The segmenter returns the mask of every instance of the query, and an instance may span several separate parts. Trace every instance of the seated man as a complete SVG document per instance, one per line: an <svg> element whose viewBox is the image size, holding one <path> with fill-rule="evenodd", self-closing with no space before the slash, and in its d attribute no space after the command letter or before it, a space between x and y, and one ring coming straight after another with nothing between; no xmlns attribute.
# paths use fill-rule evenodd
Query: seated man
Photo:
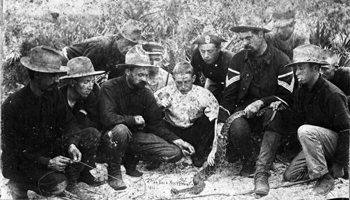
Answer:
<svg viewBox="0 0 350 200"><path fill-rule="evenodd" d="M88 128L81 131L78 126L74 117L67 106L63 95L57 87L59 80L59 75L67 71L61 65L61 55L56 51L47 47L39 46L32 49L29 57L25 57L21 58L21 63L27 68L30 81L28 85L8 97L2 106L2 120L3 124L1 128L2 150L2 172L4 177L10 179L9 186L14 199L28 199L27 191L32 190L41 195L48 196L57 195L63 192L65 189L83 199L89 199L88 195L81 191L76 187L77 179L84 166L82 163L86 163L95 153L96 145L98 142L100 133L95 128ZM79 135L91 135L91 141L81 141Z"/></svg>
<svg viewBox="0 0 350 200"><path fill-rule="evenodd" d="M344 168L348 166L349 158L349 139L350 117L346 97L342 91L330 82L325 80L319 73L321 65L330 65L319 57L320 48L313 45L305 45L294 49L294 57L293 62L285 67L293 67L297 78L301 86L296 92L294 107L296 118L301 126L298 129L298 137L302 147L302 151L296 156L287 169L284 174L284 180L293 182L294 181L309 179L319 179L315 185L314 190L316 194L326 194L334 188L334 179L342 177L344 172Z"/></svg>
<svg viewBox="0 0 350 200"><path fill-rule="evenodd" d="M231 31L237 32L244 45L245 49L233 56L230 63L230 71L234 72L223 94L220 105L218 131L221 129L226 119L233 113L240 111L244 113L244 115L234 120L229 128L227 152L231 162L235 160L232 155L235 155L242 160L243 167L239 175L249 177L254 171L255 163L256 165L254 179L255 193L259 195L267 195L269 191L268 177L283 133L282 120L282 112L276 110L268 109L262 115L257 116L258 112L264 108L270 106L271 103L278 100L282 101L286 106L291 104L294 81L292 69L284 68L290 61L284 53L265 41L264 34L270 30L247 25L249 26L242 26L232 27ZM257 141L262 137L261 144Z"/></svg>
<svg viewBox="0 0 350 200"><path fill-rule="evenodd" d="M199 46L195 51L192 56L191 63L194 69L196 77L194 84L196 85L203 86L211 92L212 92L218 101L220 101L225 85L226 77L229 63L232 57L232 53L221 49L221 43L226 41L219 37L214 35L205 34L193 42Z"/></svg>
<svg viewBox="0 0 350 200"><path fill-rule="evenodd" d="M329 65L321 65L321 75L326 79L333 83L336 86L344 92L348 99L348 105L350 105L350 68L348 67L343 67L338 65L339 59L338 55L331 50L325 49L321 51L321 55L322 59L329 63Z"/></svg>
<svg viewBox="0 0 350 200"><path fill-rule="evenodd" d="M195 152L191 156L193 163L197 167L201 167L203 163L207 160L209 165L213 165L216 151L216 144L212 144L216 135L214 132L214 127L215 119L217 119L219 108L219 104L211 92L204 88L192 84L196 79L193 68L189 63L181 62L176 65L173 71L175 81L175 85L163 88L155 93L155 95L158 105L165 110L165 118L164 118L166 126L169 130L185 141L189 142L194 148ZM212 151L209 150L212 145Z"/></svg>
<svg viewBox="0 0 350 200"><path fill-rule="evenodd" d="M120 169L123 156L124 158L123 163L126 169L126 174L133 176L142 176L142 173L136 170L138 159L135 159L134 155L146 160L154 162L175 162L181 159L183 155L180 149L184 149L190 152L194 152L192 146L165 128L162 124L162 118L161 111L152 92L145 87L148 75L148 68L153 67L150 57L141 45L136 45L126 53L125 75L123 76L109 80L102 84L99 97L99 110L101 119L105 132L103 136L103 143L106 148L109 178L108 182L110 186L116 190L121 190L126 188Z"/></svg>
<svg viewBox="0 0 350 200"><path fill-rule="evenodd" d="M99 120L98 111L98 102L99 88L97 84L95 84L95 75L103 74L105 71L95 71L93 66L89 58L85 57L77 57L68 61L67 68L68 66L68 71L66 76L62 76L59 80L66 80L70 83L60 88L65 98L67 106L71 111L76 118L79 125L82 129L93 127L99 130L101 127ZM95 186L100 185L104 182L100 181L95 181L88 168L84 168L83 172L80 175L79 180L87 183L87 184ZM95 155L93 155L86 164L95 168ZM81 135L81 141L91 141L91 136L89 135ZM94 143L98 144L99 138L98 136L94 142Z"/></svg>

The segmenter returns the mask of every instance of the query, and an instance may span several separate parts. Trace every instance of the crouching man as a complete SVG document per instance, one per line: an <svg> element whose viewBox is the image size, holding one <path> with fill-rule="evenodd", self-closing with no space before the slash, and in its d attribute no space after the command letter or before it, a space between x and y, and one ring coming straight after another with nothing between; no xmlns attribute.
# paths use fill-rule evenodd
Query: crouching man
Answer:
<svg viewBox="0 0 350 200"><path fill-rule="evenodd" d="M76 188L77 178L84 167L81 163L89 159L87 155L94 155L94 144L88 142L80 141L80 135L84 133L79 128L74 117L67 106L64 96L57 87L59 80L59 75L67 71L61 65L61 57L59 52L44 46L40 46L32 49L29 57L23 57L20 62L27 68L30 79L29 84L17 92L9 96L2 106L2 117L3 123L1 132L2 140L2 172L4 177L10 179L8 185L14 199L28 199L27 191L31 190L43 196L49 196L61 194L65 189L83 199L89 199L88 195ZM85 129L84 131L89 132L96 136L100 133L95 129Z"/></svg>
<svg viewBox="0 0 350 200"><path fill-rule="evenodd" d="M158 105L165 110L165 121L166 127L180 138L193 145L192 152L188 152L191 156L193 164L197 167L201 167L203 163L207 160L209 165L213 165L216 151L216 143L213 145L214 138L216 134L214 133L215 119L217 119L219 108L218 102L214 96L210 91L199 86L192 85L196 78L193 68L189 63L183 62L176 65L173 71L175 81L175 85L163 88L155 93Z"/></svg>
<svg viewBox="0 0 350 200"><path fill-rule="evenodd" d="M302 125L298 129L297 134L303 150L296 156L284 174L284 180L293 182L294 181L310 179L318 179L314 189L315 194L326 194L334 188L335 183L334 179L342 177L344 172L344 168L347 167L349 158L349 136L350 118L346 96L341 90L331 83L323 78L320 73L320 66L330 64L319 59L319 47L312 45L305 45L294 49L294 55L293 62L285 67L293 67L297 78L301 86L296 93L294 106L297 117Z"/></svg>
<svg viewBox="0 0 350 200"><path fill-rule="evenodd" d="M156 162L161 162L165 161L172 162L176 162L182 158L182 153L180 149L189 149L190 145L162 126L162 115L153 94L149 89L145 87L148 78L149 68L154 66L151 62L150 56L142 47L142 45L136 45L126 53L125 63L125 75L120 77L109 80L102 84L99 97L99 107L101 119L105 132L102 137L103 146L106 146L109 179L108 182L111 187L116 190L121 190L127 188L123 180L120 167L123 158L123 164L126 169L126 174L136 177L143 174L135 169L139 158L149 161Z"/></svg>

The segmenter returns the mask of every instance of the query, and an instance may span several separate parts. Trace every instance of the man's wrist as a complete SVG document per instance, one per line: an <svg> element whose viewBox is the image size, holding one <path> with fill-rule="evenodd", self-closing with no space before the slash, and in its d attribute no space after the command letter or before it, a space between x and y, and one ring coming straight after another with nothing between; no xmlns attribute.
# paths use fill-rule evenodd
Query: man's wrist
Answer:
<svg viewBox="0 0 350 200"><path fill-rule="evenodd" d="M75 144L70 144L68 148L68 152L73 148L77 148Z"/></svg>

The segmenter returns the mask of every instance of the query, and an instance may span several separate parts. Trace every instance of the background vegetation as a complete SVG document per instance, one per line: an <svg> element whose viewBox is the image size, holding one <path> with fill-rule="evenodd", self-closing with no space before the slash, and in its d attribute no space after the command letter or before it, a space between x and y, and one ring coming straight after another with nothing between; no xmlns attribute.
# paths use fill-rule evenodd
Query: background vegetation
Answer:
<svg viewBox="0 0 350 200"><path fill-rule="evenodd" d="M271 28L271 15L274 10L287 9L294 9L297 13L297 31L309 37L312 43L328 48L334 49L344 55L348 53L350 42L349 34L350 28L350 8L348 0L312 0L308 1L298 0L68 0L64 1L56 0L20 0L14 1L4 0L4 16L5 25L3 35L4 40L3 51L5 56L2 68L3 72L3 92L7 93L12 92L23 86L28 80L24 69L19 62L19 58L27 55L31 48L38 45L47 45L59 50L65 46L70 45L95 36L118 33L118 28L129 19L135 19L144 23L144 35L151 41L161 42L171 50L172 63L186 59L186 55L190 55L191 49L191 44L197 36L205 31L217 33L228 41L223 47L234 52L240 50L240 44L235 35L228 30L230 26L239 24L243 20L248 20L259 26Z"/></svg>

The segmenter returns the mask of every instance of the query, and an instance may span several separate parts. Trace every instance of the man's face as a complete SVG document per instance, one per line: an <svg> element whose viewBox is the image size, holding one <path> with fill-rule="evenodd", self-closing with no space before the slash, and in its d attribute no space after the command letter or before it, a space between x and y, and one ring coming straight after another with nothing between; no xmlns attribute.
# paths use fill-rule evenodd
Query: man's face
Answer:
<svg viewBox="0 0 350 200"><path fill-rule="evenodd" d="M208 44L201 44L199 47L199 51L205 63L210 64L214 63L217 59L219 55L220 51L220 48L217 48L214 43L210 43Z"/></svg>
<svg viewBox="0 0 350 200"><path fill-rule="evenodd" d="M174 76L174 80L177 88L182 94L186 94L192 89L193 83L196 77L190 74L175 74Z"/></svg>
<svg viewBox="0 0 350 200"><path fill-rule="evenodd" d="M59 73L38 73L37 78L36 76L39 89L44 92L49 92L53 90L55 88L57 88L59 81Z"/></svg>
<svg viewBox="0 0 350 200"><path fill-rule="evenodd" d="M126 72L127 79L129 83L132 87L140 89L145 87L145 85L146 85L149 73L147 68L145 67L137 67L132 70L128 69L126 69L125 74Z"/></svg>
<svg viewBox="0 0 350 200"><path fill-rule="evenodd" d="M88 97L88 96L91 92L93 88L93 86L95 82L95 76L88 76L84 77L81 77L76 79L76 83L74 84L74 88L77 93L82 97L84 98Z"/></svg>
<svg viewBox="0 0 350 200"><path fill-rule="evenodd" d="M337 63L336 59L333 59L329 58L325 60L329 63L331 64L329 65L322 65L320 71L321 75L328 80L332 79L334 76L335 72L337 69Z"/></svg>
<svg viewBox="0 0 350 200"><path fill-rule="evenodd" d="M307 63L299 63L301 64L296 64L293 68L295 72L295 74L300 85L301 84L307 84L311 82L314 78L316 76L319 74L319 71L315 69L313 68L315 67L308 66L311 64Z"/></svg>
<svg viewBox="0 0 350 200"><path fill-rule="evenodd" d="M250 31L249 32L239 33L239 37L243 42L244 48L250 52L254 54L255 53L259 51L263 43L264 37L263 39L263 34L260 35L260 32L259 34L255 34Z"/></svg>
<svg viewBox="0 0 350 200"><path fill-rule="evenodd" d="M287 40L293 32L294 30L294 23L290 24L289 24L285 26L281 26L275 27L275 31L278 36L283 40Z"/></svg>

